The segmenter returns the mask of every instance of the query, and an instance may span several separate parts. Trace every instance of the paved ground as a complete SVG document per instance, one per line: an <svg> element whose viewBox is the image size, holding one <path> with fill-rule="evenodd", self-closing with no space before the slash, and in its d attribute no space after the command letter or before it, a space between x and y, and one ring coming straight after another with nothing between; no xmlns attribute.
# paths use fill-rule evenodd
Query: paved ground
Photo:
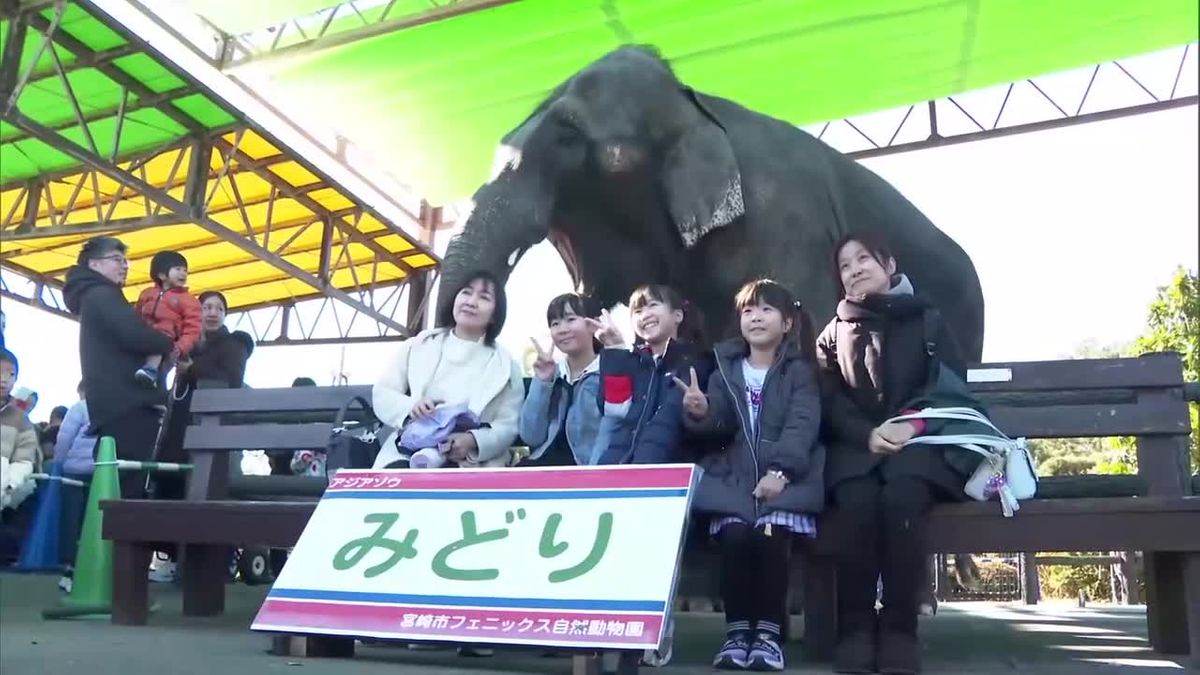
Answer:
<svg viewBox="0 0 1200 675"><path fill-rule="evenodd" d="M287 673L294 675L329 673L394 675L400 673L462 675L569 673L569 659L541 657L530 651L503 651L488 659L462 659L449 652L416 652L394 647L360 647L354 660L308 660L273 657L266 653L268 637L250 632L247 627L266 590L230 585L227 615L212 619L186 619L180 615L180 594L170 587L156 586L153 591L160 606L147 628L119 627L102 620L43 622L39 612L58 599L53 577L0 574L0 672L4 675L185 675ZM1034 673L1050 675L1078 675L1094 673L1158 673L1185 672L1181 661L1153 654L1146 645L1144 608L1106 607L1079 609L1063 604L1035 608L987 603L964 603L946 607L923 626L927 673ZM711 613L680 614L675 662L660 671L663 675L709 673L708 660L720 637L721 619ZM794 642L788 646L792 673L828 673L828 665L803 662L803 645Z"/></svg>

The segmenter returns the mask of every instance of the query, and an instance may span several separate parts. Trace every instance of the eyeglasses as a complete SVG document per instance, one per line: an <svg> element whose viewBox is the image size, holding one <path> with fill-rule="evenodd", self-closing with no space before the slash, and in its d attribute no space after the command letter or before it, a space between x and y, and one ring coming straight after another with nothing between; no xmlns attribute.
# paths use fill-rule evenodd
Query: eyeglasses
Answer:
<svg viewBox="0 0 1200 675"><path fill-rule="evenodd" d="M112 254L110 255L97 257L93 260L111 260L122 266L128 266L129 262L125 256L121 254Z"/></svg>

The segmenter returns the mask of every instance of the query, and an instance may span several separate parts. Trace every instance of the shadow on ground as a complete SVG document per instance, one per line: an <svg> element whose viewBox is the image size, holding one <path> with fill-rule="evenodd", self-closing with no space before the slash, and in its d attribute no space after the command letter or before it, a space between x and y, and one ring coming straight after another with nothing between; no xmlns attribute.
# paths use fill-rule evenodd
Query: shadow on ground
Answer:
<svg viewBox="0 0 1200 675"><path fill-rule="evenodd" d="M360 646L354 660L291 659L267 655L268 637L247 630L266 589L229 585L226 615L211 619L184 618L180 613L180 595L174 587L157 585L151 590L159 607L146 627L115 627L105 620L43 621L40 610L59 600L54 577L0 574L0 672L4 675L209 675L245 675L275 672L361 674L425 673L430 675L569 674L570 659L542 656L538 649L499 650L494 658L460 658L451 650L417 652L394 646ZM1183 661L1153 654L1146 640L1145 612L1143 607L1104 607L1081 609L1065 605L1022 606L991 603L963 603L947 606L923 625L926 673L1034 673L1050 675L1184 672ZM670 666L643 672L708 673L710 656L722 637L722 617L708 613L679 614L675 658ZM828 665L803 661L803 645L795 640L788 645L789 673L830 673Z"/></svg>

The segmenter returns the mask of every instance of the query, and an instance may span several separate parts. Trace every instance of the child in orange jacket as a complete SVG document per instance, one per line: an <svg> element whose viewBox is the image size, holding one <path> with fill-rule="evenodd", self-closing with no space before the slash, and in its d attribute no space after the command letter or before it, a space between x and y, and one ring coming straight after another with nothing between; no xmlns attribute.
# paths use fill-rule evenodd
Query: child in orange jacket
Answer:
<svg viewBox="0 0 1200 675"><path fill-rule="evenodd" d="M187 260L180 253L173 251L163 251L155 254L151 260L151 276L155 285L142 292L136 304L136 312L147 324L174 340L174 346L170 356L171 362L188 355L197 343L201 335L201 308L199 302L187 289ZM147 358L145 365L137 371L136 376L140 383L153 388L158 386L164 355L155 355Z"/></svg>

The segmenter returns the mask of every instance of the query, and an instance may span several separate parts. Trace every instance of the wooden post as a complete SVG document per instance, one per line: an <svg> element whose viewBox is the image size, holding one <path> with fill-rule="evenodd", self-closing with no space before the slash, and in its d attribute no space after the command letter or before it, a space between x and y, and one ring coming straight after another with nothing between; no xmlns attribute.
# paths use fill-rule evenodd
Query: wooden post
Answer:
<svg viewBox="0 0 1200 675"><path fill-rule="evenodd" d="M112 623L120 625L146 625L149 607L147 570L152 554L152 548L146 543L117 541L113 546L113 580Z"/></svg>
<svg viewBox="0 0 1200 675"><path fill-rule="evenodd" d="M1185 584L1185 557L1182 553L1145 551L1144 556L1148 633L1150 644L1158 652L1171 654L1186 653L1189 648L1188 613ZM1139 475L1145 482L1148 496L1165 497L1181 497L1190 493L1188 438L1187 434L1177 435L1155 434L1136 437L1136 447ZM1163 389L1139 394L1138 403L1180 403L1178 390ZM1143 359L1171 359L1182 369L1180 355L1175 353L1143 355Z"/></svg>
<svg viewBox="0 0 1200 675"><path fill-rule="evenodd" d="M355 639L351 638L324 636L307 636L283 634L272 636L270 654L278 656L283 656L313 658L353 658L355 651Z"/></svg>
<svg viewBox="0 0 1200 675"><path fill-rule="evenodd" d="M1140 588L1137 561L1137 553L1134 551L1119 552L1122 559L1121 565L1127 589L1127 604L1134 605L1141 604L1142 600Z"/></svg>
<svg viewBox="0 0 1200 675"><path fill-rule="evenodd" d="M939 553L934 556L935 574L936 598L941 602L947 601L951 599L950 594L951 589L947 569L947 562L945 553Z"/></svg>
<svg viewBox="0 0 1200 675"><path fill-rule="evenodd" d="M1177 552L1163 552L1145 551L1144 556L1148 634L1151 646L1160 653L1175 654L1187 653L1189 647L1184 581L1184 554ZM1154 435L1137 437L1137 449L1139 473L1146 482L1148 494L1153 496L1182 497L1185 493L1185 476L1182 468L1187 466L1187 436Z"/></svg>
<svg viewBox="0 0 1200 675"><path fill-rule="evenodd" d="M182 611L185 616L216 616L224 613L226 578L228 574L229 548L222 546L190 544L184 546L184 563L181 572L183 602Z"/></svg>
<svg viewBox="0 0 1200 675"><path fill-rule="evenodd" d="M1026 605L1037 605L1040 598L1040 581L1036 557L1036 552L1029 551L1021 553L1021 557L1023 570L1022 579L1022 596L1023 600Z"/></svg>
<svg viewBox="0 0 1200 675"><path fill-rule="evenodd" d="M1192 552L1183 555L1183 570L1185 585L1185 598L1188 626L1188 636L1191 665L1200 668L1200 553Z"/></svg>

